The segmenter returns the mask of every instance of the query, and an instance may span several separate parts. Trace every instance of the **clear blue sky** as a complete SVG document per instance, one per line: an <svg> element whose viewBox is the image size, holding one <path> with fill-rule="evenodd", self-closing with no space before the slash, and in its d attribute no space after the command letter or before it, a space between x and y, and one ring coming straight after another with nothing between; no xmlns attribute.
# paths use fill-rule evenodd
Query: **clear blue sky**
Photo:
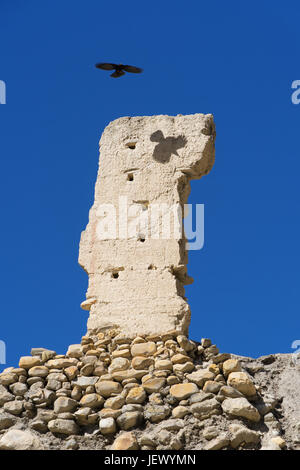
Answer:
<svg viewBox="0 0 300 470"><path fill-rule="evenodd" d="M300 338L299 317L299 263L300 259L299 188L300 155L299 150L300 107L291 103L291 82L300 78L299 45L300 41L299 18L300 8L296 1L209 2L205 1L75 1L1 0L0 77L7 85L7 104L0 107L1 201L1 319L0 338L7 343L7 366L16 364L19 356L28 354L31 347L44 346L63 354L69 344L79 342L86 329L87 314L78 307L85 298L87 276L77 263L80 234L87 224L89 209L92 205L98 162L98 141L105 126L114 118L131 115L214 113L217 131L215 167L207 177L192 183L190 202L205 204L205 245L204 250L189 252L189 273L196 281L185 289L192 309L191 338L209 337L224 351L254 356L278 352L291 352L291 341ZM111 79L108 74L93 68L97 61L123 62L144 67L144 74Z"/></svg>

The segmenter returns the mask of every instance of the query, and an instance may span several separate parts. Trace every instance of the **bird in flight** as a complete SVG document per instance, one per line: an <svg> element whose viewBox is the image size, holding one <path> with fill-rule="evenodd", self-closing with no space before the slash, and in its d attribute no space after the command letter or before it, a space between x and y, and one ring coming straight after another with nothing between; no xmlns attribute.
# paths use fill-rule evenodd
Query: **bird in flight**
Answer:
<svg viewBox="0 0 300 470"><path fill-rule="evenodd" d="M114 70L114 72L109 76L116 78L120 77L126 73L124 72L137 73L141 73L143 70L141 68L133 66L120 64L108 63L97 63L95 67L104 70Z"/></svg>

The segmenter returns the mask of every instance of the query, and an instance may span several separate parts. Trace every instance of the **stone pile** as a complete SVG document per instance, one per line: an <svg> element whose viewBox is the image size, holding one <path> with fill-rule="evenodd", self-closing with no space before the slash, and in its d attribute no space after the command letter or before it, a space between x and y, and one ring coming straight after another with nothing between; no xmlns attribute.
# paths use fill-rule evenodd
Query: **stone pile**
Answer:
<svg viewBox="0 0 300 470"><path fill-rule="evenodd" d="M0 449L21 448L42 448L157 449L185 449L196 448L211 449L232 448L236 449L283 448L287 445L281 436L280 424L274 411L280 405L274 397L265 395L249 373L243 369L240 360L226 353L219 353L218 348L205 338L198 344L175 330L163 335L139 336L132 340L113 329L105 333L82 337L81 344L71 345L65 355L59 355L52 351L41 348L32 349L31 356L21 357L18 368L9 367L0 374ZM91 444L86 444L86 439L90 439Z"/></svg>

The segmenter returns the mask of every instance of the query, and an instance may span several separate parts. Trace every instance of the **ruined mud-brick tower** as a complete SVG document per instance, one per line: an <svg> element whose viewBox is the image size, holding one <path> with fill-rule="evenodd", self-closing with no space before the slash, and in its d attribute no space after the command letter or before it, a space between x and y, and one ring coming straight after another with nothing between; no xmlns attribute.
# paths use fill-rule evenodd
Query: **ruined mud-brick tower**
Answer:
<svg viewBox="0 0 300 470"><path fill-rule="evenodd" d="M156 334L176 330L187 335L190 321L190 309L185 297L184 286L193 280L186 274L187 255L185 238L176 237L171 228L169 239L163 235L163 218L150 217L152 208L157 207L166 212L168 207L186 204L190 190L190 180L200 178L211 170L214 162L214 151L215 129L212 115L196 114L176 117L166 116L124 117L111 122L105 129L100 141L100 158L98 175L95 190L95 200L89 214L89 222L81 237L79 263L89 275L89 284L85 301L81 305L83 309L89 310L88 331L92 333L115 328L127 337ZM140 224L134 236L129 228L138 219ZM141 222L148 218L148 227ZM151 232L151 224L156 225Z"/></svg>

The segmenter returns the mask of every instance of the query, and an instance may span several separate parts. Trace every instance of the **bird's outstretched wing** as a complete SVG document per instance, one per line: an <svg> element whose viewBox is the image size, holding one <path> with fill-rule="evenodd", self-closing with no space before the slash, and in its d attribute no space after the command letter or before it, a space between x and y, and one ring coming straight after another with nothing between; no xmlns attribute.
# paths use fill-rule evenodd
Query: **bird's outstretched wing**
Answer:
<svg viewBox="0 0 300 470"><path fill-rule="evenodd" d="M105 70L113 70L117 68L117 65L112 63L98 63L95 65L97 69L98 68Z"/></svg>
<svg viewBox="0 0 300 470"><path fill-rule="evenodd" d="M123 68L126 72L135 73L140 73L144 70L138 67L128 65L124 65Z"/></svg>

